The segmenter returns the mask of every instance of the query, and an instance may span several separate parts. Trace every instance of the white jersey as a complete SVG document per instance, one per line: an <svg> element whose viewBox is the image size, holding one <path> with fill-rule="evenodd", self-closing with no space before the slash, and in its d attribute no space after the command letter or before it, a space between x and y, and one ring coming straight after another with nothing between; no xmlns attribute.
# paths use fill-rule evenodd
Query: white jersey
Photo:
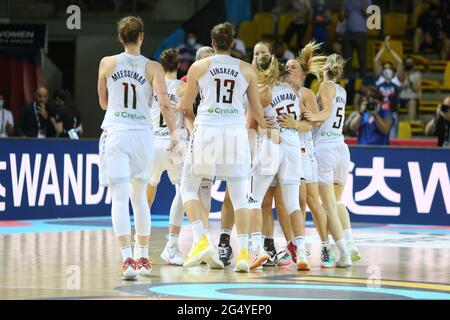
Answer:
<svg viewBox="0 0 450 320"><path fill-rule="evenodd" d="M145 70L148 59L141 55L137 56L131 55L124 52L115 56L116 62L114 71L111 76L107 78L108 104L104 120L101 126L102 130L117 131L122 131L136 129L151 129L151 122L150 109L153 90L146 76Z"/></svg>
<svg viewBox="0 0 450 320"><path fill-rule="evenodd" d="M154 95L151 110L151 115L153 131L155 138L165 138L169 139L169 131L166 123L161 112L159 103L156 95ZM177 104L181 98L177 94L177 90L182 82L181 80L174 79L172 80L166 80L166 85L168 94L169 102ZM176 121L176 128L184 128L184 120L182 112L178 111L175 111Z"/></svg>
<svg viewBox="0 0 450 320"><path fill-rule="evenodd" d="M227 55L216 55L208 58L210 62L210 66L208 70L198 81L199 90L201 101L197 113L195 124L206 125L245 125L246 121L245 100L244 96L248 87L248 82L240 70L240 60Z"/></svg>
<svg viewBox="0 0 450 320"><path fill-rule="evenodd" d="M270 106L275 112L276 116L278 117L282 114L288 114L293 115L294 119L299 120L301 116L300 103L299 97L297 96L295 92L289 84L285 83L281 83L272 88L272 100ZM281 138L286 137L294 136L298 137L298 132L296 129L286 128L281 128Z"/></svg>
<svg viewBox="0 0 450 320"><path fill-rule="evenodd" d="M336 90L336 95L333 103L331 107L331 116L323 122L319 128L315 131L314 136L314 141L316 145L319 143L342 142L344 141L344 137L342 133L342 130L344 123L346 100L346 90L336 83L332 82L335 86ZM321 109L321 103L319 99L318 104Z"/></svg>

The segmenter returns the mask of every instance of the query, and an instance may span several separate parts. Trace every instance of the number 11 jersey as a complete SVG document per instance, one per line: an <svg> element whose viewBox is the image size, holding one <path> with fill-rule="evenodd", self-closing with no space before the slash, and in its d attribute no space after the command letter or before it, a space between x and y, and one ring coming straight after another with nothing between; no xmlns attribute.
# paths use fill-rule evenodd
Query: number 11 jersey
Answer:
<svg viewBox="0 0 450 320"><path fill-rule="evenodd" d="M334 84L336 89L336 93L331 108L331 116L324 121L317 130L313 133L313 138L316 145L319 143L340 142L344 142L344 137L342 133L342 130L344 123L346 100L346 91L340 85L330 81L330 83ZM322 109L320 100L318 100L318 103L320 110Z"/></svg>
<svg viewBox="0 0 450 320"><path fill-rule="evenodd" d="M111 76L107 78L108 104L104 120L101 127L103 130L114 131L137 130L148 130L152 128L150 110L152 99L153 90L151 85L146 77L145 69L149 60L141 55L137 56L128 54L124 52L116 56L116 63L114 71Z"/></svg>
<svg viewBox="0 0 450 320"><path fill-rule="evenodd" d="M246 114L244 102L246 93L248 86L248 82L240 69L240 60L227 55L219 55L221 54L207 58L210 62L210 66L207 72L198 79L198 84L201 100L195 121L195 125L246 125Z"/></svg>

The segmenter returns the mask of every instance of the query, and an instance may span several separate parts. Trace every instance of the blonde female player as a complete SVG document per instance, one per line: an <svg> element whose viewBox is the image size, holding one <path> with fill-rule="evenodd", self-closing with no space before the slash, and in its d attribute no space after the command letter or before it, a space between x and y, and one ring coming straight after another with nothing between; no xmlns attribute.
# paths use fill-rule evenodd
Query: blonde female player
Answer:
<svg viewBox="0 0 450 320"><path fill-rule="evenodd" d="M189 150L184 164L181 182L181 192L185 210L191 223L195 245L185 262L183 267L191 267L199 264L205 259L214 255L216 251L206 237L201 219L203 209L196 191L204 177L211 179L215 177L226 180L228 189L235 213L235 220L238 233L238 240L239 248L234 271L239 272L249 272L248 237L250 218L246 196L247 180L250 173L250 149L246 127L246 122L243 97L247 93L253 115L260 126L265 129L264 113L258 97L256 72L250 64L231 57L230 53L234 40L234 27L229 23L223 23L215 26L211 31L212 45L217 55L195 62L191 67L188 73L187 88L180 104L185 114L185 121L192 135ZM191 107L199 90L201 94L201 99L196 118Z"/></svg>
<svg viewBox="0 0 450 320"><path fill-rule="evenodd" d="M146 197L146 188L153 159L153 137L150 111L149 107L153 90L157 95L162 113L170 133L175 130L175 116L169 104L164 78L164 71L160 64L149 60L140 54L140 50L144 37L142 18L130 16L119 20L118 25L118 39L124 47L124 52L120 54L102 58L99 68L98 85L99 102L102 109L107 111L101 127L103 131L99 144L100 162L99 178L102 185L110 186L112 201L111 212L114 231L120 246L123 262L121 271L123 280L136 280L140 275L149 275L151 271L151 265L149 260L148 251L150 231L150 212ZM131 227L129 213L129 204L130 198L133 207L137 241L133 255L131 245ZM175 143L171 135L171 144L169 148Z"/></svg>
<svg viewBox="0 0 450 320"><path fill-rule="evenodd" d="M343 228L339 218L337 201L333 184L338 184L344 186L349 172L350 158L348 146L345 144L342 129L344 120L346 101L346 90L336 83L342 75L345 61L339 54L333 54L328 56L323 69L323 74L324 82L320 84L318 95L318 102L320 107L320 111L315 113L308 111L305 112L305 118L312 122L321 122L320 127L315 131L313 136L318 167L319 194L324 208L327 213L328 219L328 227L340 252L340 258L336 263L336 267L344 268L352 266L352 260L345 241L343 233Z"/></svg>
<svg viewBox="0 0 450 320"><path fill-rule="evenodd" d="M276 174L278 178L283 201L290 216L294 239L297 245L297 270L309 270L309 266L306 260L306 251L304 245L304 219L301 212L299 203L300 185L302 174L302 168L298 165L301 161L299 136L297 131L289 128L280 128L276 118L283 114L290 114L296 119L301 117L299 99L291 85L291 75L279 66L278 61L274 55L261 55L256 58L256 64L259 74L259 84L267 90L260 90L260 99L265 100L261 96L265 94L269 97L270 102L264 110L265 118L272 118L275 122L274 126L258 136L260 147L254 168L249 196L249 203L255 224L251 227L252 231L251 268L255 269L262 265L269 256L263 248L263 242L260 232L262 228L262 213L261 208L264 197Z"/></svg>
<svg viewBox="0 0 450 320"><path fill-rule="evenodd" d="M320 203L318 184L318 172L311 129L311 124L305 120L298 121L293 118L283 114L279 124L283 127L296 128L299 132L301 144L301 154L304 177L301 184L301 189L300 204L303 215L306 216L306 202L311 211L315 225L321 241L321 267L326 268L334 267L334 261L328 239L327 216ZM289 60L286 64L286 70L292 75L295 80L294 86L301 100L301 108L317 114L318 110L316 97L313 91L307 88L303 87L305 77L309 74L313 74L320 79L322 75L322 69L326 60L327 56L316 55L316 52L320 49L320 45L310 41L302 50L298 58Z"/></svg>

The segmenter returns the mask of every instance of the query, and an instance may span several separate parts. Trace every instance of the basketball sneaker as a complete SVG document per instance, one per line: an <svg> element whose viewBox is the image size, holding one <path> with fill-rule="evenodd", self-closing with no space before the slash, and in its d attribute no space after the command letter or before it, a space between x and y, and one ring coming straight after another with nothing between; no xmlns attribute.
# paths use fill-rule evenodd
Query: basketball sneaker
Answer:
<svg viewBox="0 0 450 320"><path fill-rule="evenodd" d="M198 266L204 260L212 256L215 252L214 247L212 247L210 243L208 241L205 235L203 235L200 240L196 243L190 252L188 257L185 260L183 267L189 268L190 267Z"/></svg>
<svg viewBox="0 0 450 320"><path fill-rule="evenodd" d="M204 260L208 265L211 269L224 269L224 264L220 259L217 251L214 251L214 254Z"/></svg>
<svg viewBox="0 0 450 320"><path fill-rule="evenodd" d="M349 254L345 255L341 255L339 259L336 263L336 267L339 268L345 268L352 267L352 264L351 255Z"/></svg>
<svg viewBox="0 0 450 320"><path fill-rule="evenodd" d="M136 261L136 265L138 274L141 276L150 276L152 271L152 268L150 259L146 258L141 258L137 260Z"/></svg>
<svg viewBox="0 0 450 320"><path fill-rule="evenodd" d="M184 262L184 259L181 254L177 245L171 246L167 243L163 251L160 256L162 260L166 261L169 265L175 265L182 266Z"/></svg>
<svg viewBox="0 0 450 320"><path fill-rule="evenodd" d="M298 249L297 254L297 258L296 263L298 272L299 271L310 271L310 267L309 263L307 259L307 255L306 250L302 249Z"/></svg>
<svg viewBox="0 0 450 320"><path fill-rule="evenodd" d="M296 263L297 256L296 258L297 251L297 248L295 244L291 241L288 242L287 248L291 256L293 262Z"/></svg>
<svg viewBox="0 0 450 320"><path fill-rule="evenodd" d="M258 246L255 252L252 252L250 256L250 269L255 269L261 266L269 257L268 253L260 246Z"/></svg>
<svg viewBox="0 0 450 320"><path fill-rule="evenodd" d="M244 247L243 249L242 247L237 256L236 263L234 270L234 272L249 272L250 267L249 264L250 263L249 258L249 254L247 248Z"/></svg>
<svg viewBox="0 0 450 320"><path fill-rule="evenodd" d="M335 261L334 254L332 251L331 247L325 246L323 246L321 250L321 268L334 268L335 266Z"/></svg>
<svg viewBox="0 0 450 320"><path fill-rule="evenodd" d="M127 258L123 263L121 269L122 276L122 280L136 280L139 278L139 274L137 270L136 262L131 258Z"/></svg>
<svg viewBox="0 0 450 320"><path fill-rule="evenodd" d="M359 251L354 243L354 241L347 241L346 244L351 256L351 260L354 262L361 260L362 257Z"/></svg>
<svg viewBox="0 0 450 320"><path fill-rule="evenodd" d="M280 267L291 265L292 259L290 254L284 250L283 250L278 253L277 254L276 264L279 268Z"/></svg>
<svg viewBox="0 0 450 320"><path fill-rule="evenodd" d="M223 242L218 245L218 255L221 262L223 263L224 267L226 267L230 265L233 258L233 253L232 248L229 243L228 243Z"/></svg>
<svg viewBox="0 0 450 320"><path fill-rule="evenodd" d="M264 248L266 251L269 257L263 264L263 266L275 266L277 263L277 258L278 254L277 254L276 250L269 250L266 248Z"/></svg>

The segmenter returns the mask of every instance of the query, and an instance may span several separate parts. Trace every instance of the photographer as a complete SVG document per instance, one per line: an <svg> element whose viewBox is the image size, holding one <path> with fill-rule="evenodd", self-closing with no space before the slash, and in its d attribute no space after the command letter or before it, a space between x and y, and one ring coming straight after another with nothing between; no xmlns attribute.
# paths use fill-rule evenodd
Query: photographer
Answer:
<svg viewBox="0 0 450 320"><path fill-rule="evenodd" d="M438 106L436 111L436 115L427 125L425 129L426 135L433 135L438 137L438 146L446 148L450 148L450 96L447 96L444 100L442 104Z"/></svg>
<svg viewBox="0 0 450 320"><path fill-rule="evenodd" d="M358 114L352 119L350 126L350 130L354 132L358 132L358 144L383 145L389 145L389 134L393 124L393 118L392 113L389 109L381 108L380 100L377 96L375 87L371 87L368 91L365 97L363 97Z"/></svg>

